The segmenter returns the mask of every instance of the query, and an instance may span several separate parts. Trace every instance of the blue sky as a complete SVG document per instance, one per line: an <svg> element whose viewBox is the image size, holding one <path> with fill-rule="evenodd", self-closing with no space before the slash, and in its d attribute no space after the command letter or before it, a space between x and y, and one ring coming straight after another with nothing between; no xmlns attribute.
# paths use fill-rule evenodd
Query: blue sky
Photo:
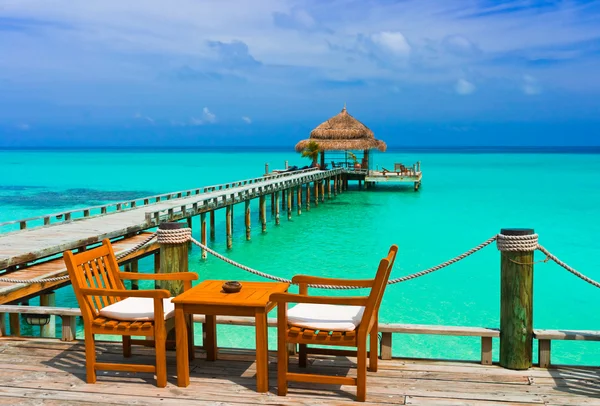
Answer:
<svg viewBox="0 0 600 406"><path fill-rule="evenodd" d="M137 1L5 0L0 1L0 146L231 145L293 145L319 123L339 112L346 101L349 112L361 120L392 146L465 145L600 145L600 1L568 0L355 0L260 1L242 0L141 0Z"/></svg>

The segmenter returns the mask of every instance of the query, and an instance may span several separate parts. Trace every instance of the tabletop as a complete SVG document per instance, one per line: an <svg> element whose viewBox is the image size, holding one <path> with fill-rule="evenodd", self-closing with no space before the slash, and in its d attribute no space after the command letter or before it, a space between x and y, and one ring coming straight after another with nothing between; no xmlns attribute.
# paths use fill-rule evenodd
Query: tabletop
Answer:
<svg viewBox="0 0 600 406"><path fill-rule="evenodd" d="M275 282L241 282L242 286L241 292L233 293L226 293L222 290L222 286L225 280L206 280L171 300L175 304L220 305L230 305L244 307L265 307L270 301L270 294L286 292L289 287L289 283Z"/></svg>

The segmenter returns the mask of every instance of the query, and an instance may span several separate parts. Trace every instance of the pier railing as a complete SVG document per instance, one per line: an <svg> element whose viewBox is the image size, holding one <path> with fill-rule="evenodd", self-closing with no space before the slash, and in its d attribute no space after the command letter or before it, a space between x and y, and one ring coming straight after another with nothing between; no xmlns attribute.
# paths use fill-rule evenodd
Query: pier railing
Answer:
<svg viewBox="0 0 600 406"><path fill-rule="evenodd" d="M11 226L19 225L19 230L23 230L31 227L46 226L78 219L103 215L111 213L124 211L140 207L147 206L167 200L184 198L204 193L230 189L241 186L260 184L275 179L283 179L295 175L319 171L319 168L310 168L302 170L274 174L270 174L244 180L196 188L144 197L139 198L70 210L16 220L0 222L0 233L3 228Z"/></svg>

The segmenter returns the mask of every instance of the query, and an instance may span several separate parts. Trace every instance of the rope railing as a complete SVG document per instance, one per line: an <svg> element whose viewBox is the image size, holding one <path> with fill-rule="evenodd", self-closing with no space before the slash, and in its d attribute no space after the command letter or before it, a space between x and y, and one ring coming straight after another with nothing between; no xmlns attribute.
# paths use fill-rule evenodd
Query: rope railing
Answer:
<svg viewBox="0 0 600 406"><path fill-rule="evenodd" d="M600 283L579 272L558 258L538 243L538 234L515 236L498 234L465 252L433 267L401 277L389 280L387 284L391 285L404 282L424 276L445 268L470 256L496 241L497 249L502 252L512 251L517 252L530 252L538 250L547 256L543 262L551 260L569 272L586 282L600 289ZM191 229L187 228L179 229L160 229L150 235L144 240L129 249L118 254L116 259L121 259L143 247L155 238L159 244L178 244L190 242L219 259L233 266L263 278L293 284L292 280L265 273L235 261L223 255L192 237ZM70 279L67 275L62 277L39 279L22 279L0 278L0 282L27 284L54 282ZM357 289L357 287L319 284L310 284L310 287L326 289Z"/></svg>

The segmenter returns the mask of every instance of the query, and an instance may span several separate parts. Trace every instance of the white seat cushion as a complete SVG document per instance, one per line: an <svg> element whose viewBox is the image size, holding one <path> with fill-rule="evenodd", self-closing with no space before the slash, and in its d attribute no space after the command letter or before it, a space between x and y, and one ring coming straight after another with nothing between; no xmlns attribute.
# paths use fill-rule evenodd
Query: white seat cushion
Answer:
<svg viewBox="0 0 600 406"><path fill-rule="evenodd" d="M353 331L360 324L365 308L361 306L332 305L324 304L309 304L301 303L288 310L288 323L291 325L317 330L330 331Z"/></svg>
<svg viewBox="0 0 600 406"><path fill-rule="evenodd" d="M99 315L107 318L124 321L154 321L154 300L150 298L130 297L117 302L103 308L99 311ZM172 298L163 298L164 319L166 320L174 316L174 304L170 302Z"/></svg>

